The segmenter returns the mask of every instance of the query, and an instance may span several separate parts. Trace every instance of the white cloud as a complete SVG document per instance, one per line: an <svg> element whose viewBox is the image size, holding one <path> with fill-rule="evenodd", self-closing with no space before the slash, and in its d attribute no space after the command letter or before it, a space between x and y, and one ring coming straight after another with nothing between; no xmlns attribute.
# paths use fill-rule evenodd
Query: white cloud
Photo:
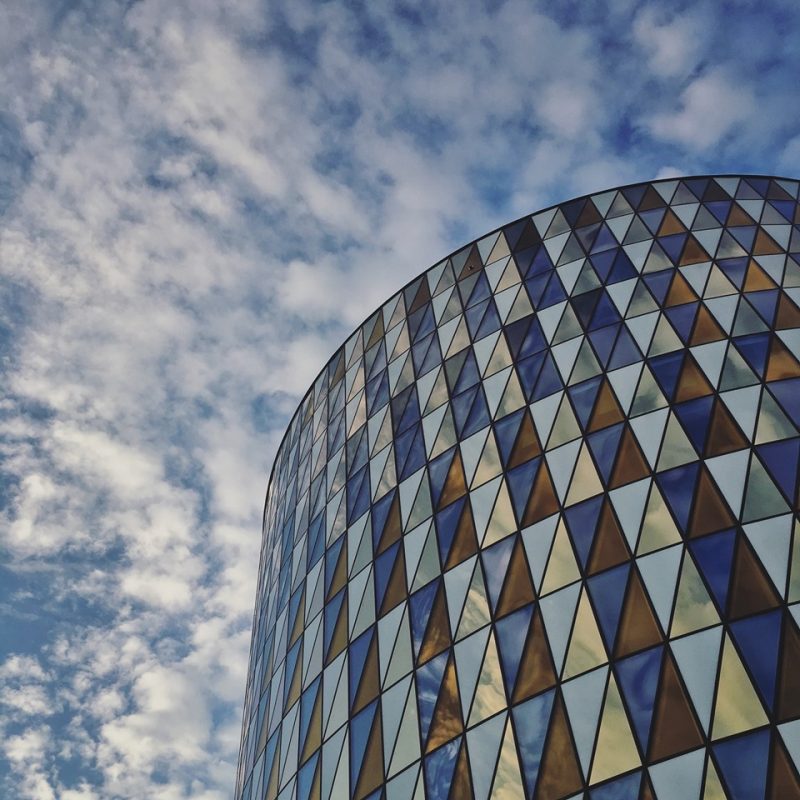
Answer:
<svg viewBox="0 0 800 800"><path fill-rule="evenodd" d="M592 130L592 117L596 101L593 88L590 86L565 82L557 82L546 87L538 101L536 107L538 113L551 133L556 136L569 138L586 137L588 132Z"/></svg>
<svg viewBox="0 0 800 800"><path fill-rule="evenodd" d="M710 32L711 21L700 5L688 12L674 14L669 18L665 18L663 10L651 5L642 8L633 21L633 33L635 41L640 45L652 71L661 78L687 75L695 69L701 56L705 42Z"/></svg>
<svg viewBox="0 0 800 800"><path fill-rule="evenodd" d="M692 81L681 95L678 108L674 111L659 112L646 119L644 123L655 137L675 142L690 149L703 151L719 143L721 139L741 126L745 127L757 109L755 95L749 86L743 85L725 70L717 68Z"/></svg>
<svg viewBox="0 0 800 800"><path fill-rule="evenodd" d="M0 261L12 298L12 341L4 360L0 453L8 476L8 503L0 513L0 542L26 588L10 599L37 605L37 624L0 666L0 695L9 721L0 725L10 776L0 791L17 798L215 800L231 796L258 558L263 491L270 462L296 402L350 330L422 269L499 223L570 196L685 165L708 171L725 158L740 157L756 101L773 104L796 88L743 80L756 66L719 63L713 32L687 30L698 13L663 17L645 8L631 27L628 3L613 3L602 20L512 0L487 10L483 3L427 4L422 26L395 14L389 4L371 4L358 16L347 3L272 5L255 0L109 2L91 16L76 2L54 19L51 3L10 0L0 7L0 55L10 144L30 157L0 219ZM786 170L796 161L795 131L780 140ZM86 774L66 780L69 757L86 765Z"/></svg>

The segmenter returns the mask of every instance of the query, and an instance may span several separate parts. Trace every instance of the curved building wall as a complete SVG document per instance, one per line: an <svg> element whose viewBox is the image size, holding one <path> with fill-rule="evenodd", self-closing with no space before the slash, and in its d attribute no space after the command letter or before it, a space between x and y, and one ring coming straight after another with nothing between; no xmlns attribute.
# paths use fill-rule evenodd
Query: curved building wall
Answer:
<svg viewBox="0 0 800 800"><path fill-rule="evenodd" d="M797 181L727 176L661 181L597 193L521 219L473 243L425 272L372 315L334 355L297 410L276 458L268 491L236 797L248 800L267 798L564 798L711 798L800 797L795 759L800 759L800 527L797 514L800 407L800 222Z"/></svg>

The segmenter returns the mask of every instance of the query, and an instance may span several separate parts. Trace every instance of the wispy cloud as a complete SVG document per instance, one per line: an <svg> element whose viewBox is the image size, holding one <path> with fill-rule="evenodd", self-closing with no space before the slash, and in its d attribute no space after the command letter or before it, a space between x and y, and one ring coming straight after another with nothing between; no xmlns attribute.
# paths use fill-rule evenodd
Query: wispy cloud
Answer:
<svg viewBox="0 0 800 800"><path fill-rule="evenodd" d="M5 555L1 606L9 617L0 654L0 781L7 797L93 800L115 797L218 800L232 793L260 535L260 515L269 463L295 404L335 346L383 299L451 249L516 216L576 194L675 171L742 170L800 172L800 124L784 110L796 102L800 48L786 33L799 22L794 3L730 4L725 14L711 2L671 11L621 0L604 6L503 3L271 3L260 0L47 3L9 0L0 6L0 103L0 370L5 391L0 403L0 545Z"/></svg>

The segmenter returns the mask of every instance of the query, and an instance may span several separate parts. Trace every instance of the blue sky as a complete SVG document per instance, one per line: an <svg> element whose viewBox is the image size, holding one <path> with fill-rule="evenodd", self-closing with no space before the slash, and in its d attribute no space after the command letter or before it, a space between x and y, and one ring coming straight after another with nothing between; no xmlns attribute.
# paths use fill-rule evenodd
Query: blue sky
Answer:
<svg viewBox="0 0 800 800"><path fill-rule="evenodd" d="M795 1L670 3L612 2L327 2L236 0L59 1L6 0L0 6L0 481L0 795L38 800L124 798L223 800L232 794L267 473L285 424L314 375L351 329L402 284L453 249L513 218L585 192L678 173L747 172L800 176L800 8Z"/></svg>

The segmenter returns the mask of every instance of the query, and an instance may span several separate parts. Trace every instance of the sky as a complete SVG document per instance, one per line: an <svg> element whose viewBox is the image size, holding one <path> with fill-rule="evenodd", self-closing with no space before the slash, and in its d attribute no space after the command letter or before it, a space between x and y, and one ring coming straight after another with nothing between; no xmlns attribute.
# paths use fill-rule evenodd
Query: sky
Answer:
<svg viewBox="0 0 800 800"><path fill-rule="evenodd" d="M260 540L261 513L270 463L291 414L315 375L351 330L404 283L461 245L517 217L594 190L676 174L731 172L800 176L800 5L794 0L667 3L500 0L337 2L230 0L3 0L0 9L0 565L0 796L24 800L99 800L109 798L225 800L233 791Z"/></svg>

